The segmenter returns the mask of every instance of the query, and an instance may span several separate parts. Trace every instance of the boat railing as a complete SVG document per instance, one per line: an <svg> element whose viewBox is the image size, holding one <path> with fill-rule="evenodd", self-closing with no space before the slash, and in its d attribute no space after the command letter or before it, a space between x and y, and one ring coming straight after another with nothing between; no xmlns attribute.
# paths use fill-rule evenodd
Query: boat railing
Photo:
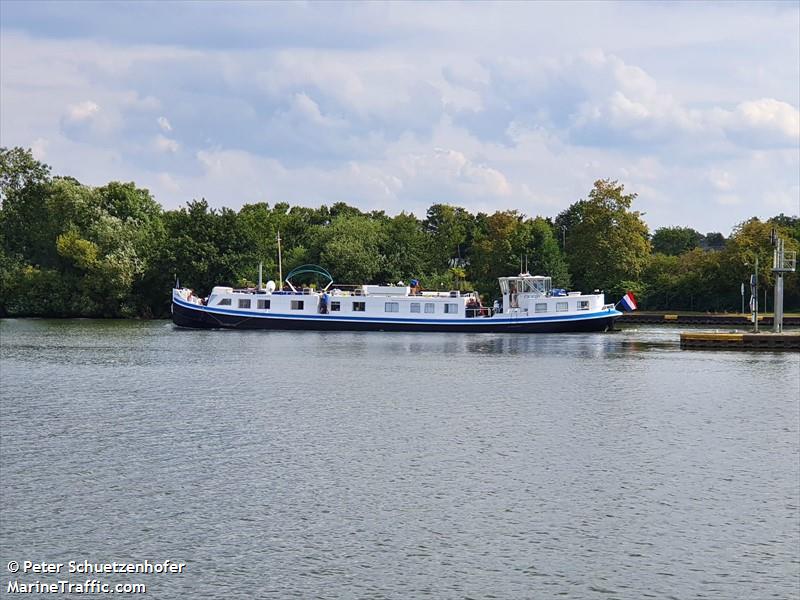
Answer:
<svg viewBox="0 0 800 600"><path fill-rule="evenodd" d="M494 312L492 308L488 307L477 307L473 308L466 308L466 318L485 318L493 316Z"/></svg>

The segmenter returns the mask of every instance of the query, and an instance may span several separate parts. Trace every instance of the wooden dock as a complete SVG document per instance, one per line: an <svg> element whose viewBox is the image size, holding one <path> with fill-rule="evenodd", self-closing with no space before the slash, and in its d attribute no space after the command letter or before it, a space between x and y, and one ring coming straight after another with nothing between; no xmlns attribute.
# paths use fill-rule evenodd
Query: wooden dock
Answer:
<svg viewBox="0 0 800 600"><path fill-rule="evenodd" d="M768 333L720 332L685 332L680 334L680 347L687 349L729 349L752 350L779 350L800 351L800 332Z"/></svg>

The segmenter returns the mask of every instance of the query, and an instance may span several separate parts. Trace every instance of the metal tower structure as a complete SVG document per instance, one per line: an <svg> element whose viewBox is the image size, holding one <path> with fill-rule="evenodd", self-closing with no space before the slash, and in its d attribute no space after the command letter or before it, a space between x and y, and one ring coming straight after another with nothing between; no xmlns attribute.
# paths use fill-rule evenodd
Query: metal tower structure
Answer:
<svg viewBox="0 0 800 600"><path fill-rule="evenodd" d="M775 277L774 300L774 318L773 333L781 333L783 330L783 316L784 274L796 271L796 251L786 251L784 248L784 240L778 237L773 229L772 241L774 246L773 259L773 267L772 271Z"/></svg>

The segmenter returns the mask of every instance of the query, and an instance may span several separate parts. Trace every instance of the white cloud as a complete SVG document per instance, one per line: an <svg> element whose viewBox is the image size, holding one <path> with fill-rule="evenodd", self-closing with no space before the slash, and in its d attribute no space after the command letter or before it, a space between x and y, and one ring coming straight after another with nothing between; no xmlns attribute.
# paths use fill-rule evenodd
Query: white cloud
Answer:
<svg viewBox="0 0 800 600"><path fill-rule="evenodd" d="M66 117L69 121L76 122L86 121L90 119L99 112L100 106L96 103L90 100L86 100L77 104L71 105L67 108Z"/></svg>
<svg viewBox="0 0 800 600"><path fill-rule="evenodd" d="M162 25L179 18L169 4L159 9L163 18L154 26L107 32L108 38L51 38L43 25L54 6L39 8L27 26L9 30L17 5L5 12L0 45L0 133L3 145L29 145L58 171L98 185L112 178L137 179L169 207L201 195L216 205L237 206L256 199L312 204L342 200L367 208L424 210L431 202L448 202L483 211L510 208L552 216L588 192L595 178L619 176L629 190L641 193L636 205L653 225L682 224L723 231L755 212L796 203L800 167L797 56L796 8L765 10L754 5L726 6L724 23L717 7L702 5L591 4L578 14L569 6L521 2L498 9L487 5L396 5L389 13L372 5L354 4L332 25L329 5L230 5L223 20L215 4L201 5L191 16L193 27L179 31ZM77 9L61 17L101 23L100 10ZM569 18L570 34L554 25ZM749 202L730 203L734 195Z"/></svg>
<svg viewBox="0 0 800 600"><path fill-rule="evenodd" d="M163 116L157 118L157 122L162 131L167 133L172 131L172 127L168 119Z"/></svg>
<svg viewBox="0 0 800 600"><path fill-rule="evenodd" d="M735 180L733 176L728 172L724 170L714 169L709 174L709 181L716 190L723 191L728 191L733 189Z"/></svg>
<svg viewBox="0 0 800 600"><path fill-rule="evenodd" d="M160 185L165 189L172 193L178 194L181 190L181 185L168 173L165 172L158 174L157 179Z"/></svg>
<svg viewBox="0 0 800 600"><path fill-rule="evenodd" d="M462 197L467 196L474 199L482 197L493 198L508 196L511 191L511 187L503 173L484 164L475 163L463 153L453 149L435 148L433 152L402 157L400 163L406 179L417 179L430 186L443 187L451 187L451 193Z"/></svg>
<svg viewBox="0 0 800 600"><path fill-rule="evenodd" d="M758 100L742 102L736 108L728 117L726 125L730 131L743 133L752 135L758 141L772 141L776 143L792 144L796 145L800 140L800 111L787 103L771 98L763 98Z"/></svg>
<svg viewBox="0 0 800 600"><path fill-rule="evenodd" d="M740 205L742 203L742 199L738 195L732 194L720 194L715 197L715 202L720 205L728 207Z"/></svg>
<svg viewBox="0 0 800 600"><path fill-rule="evenodd" d="M168 138L160 134L158 134L153 141L153 146L158 152L167 153L176 153L179 149L179 144L176 140Z"/></svg>
<svg viewBox="0 0 800 600"><path fill-rule="evenodd" d="M50 143L48 139L42 138L36 138L31 145L31 151L35 159L40 161L44 161L47 157L47 149Z"/></svg>

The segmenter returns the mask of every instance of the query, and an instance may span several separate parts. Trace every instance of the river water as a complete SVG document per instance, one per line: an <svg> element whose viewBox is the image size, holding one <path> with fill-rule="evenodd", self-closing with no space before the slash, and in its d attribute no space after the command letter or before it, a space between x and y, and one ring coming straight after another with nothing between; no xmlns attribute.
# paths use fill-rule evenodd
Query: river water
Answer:
<svg viewBox="0 0 800 600"><path fill-rule="evenodd" d="M534 335L181 331L166 322L8 320L0 322L0 566L4 593L10 581L144 583L152 598L756 598L797 598L800 583L800 354L680 350L674 328L641 327L610 334ZM152 562L186 562L182 574L9 574L7 561Z"/></svg>

